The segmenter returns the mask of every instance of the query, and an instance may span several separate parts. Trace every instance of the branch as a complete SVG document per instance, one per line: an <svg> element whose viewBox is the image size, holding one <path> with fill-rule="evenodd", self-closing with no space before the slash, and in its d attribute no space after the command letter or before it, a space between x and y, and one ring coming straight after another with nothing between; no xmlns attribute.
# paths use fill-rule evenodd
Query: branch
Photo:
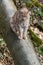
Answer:
<svg viewBox="0 0 43 65"><path fill-rule="evenodd" d="M18 65L40 65L39 61L38 60L35 52L31 41L29 37L27 40L22 40L18 39L18 38L15 33L14 34L10 28L10 27L9 23L10 19L17 10L12 0L0 0L0 29L2 32L3 37L10 51L12 56L15 60L17 64Z"/></svg>

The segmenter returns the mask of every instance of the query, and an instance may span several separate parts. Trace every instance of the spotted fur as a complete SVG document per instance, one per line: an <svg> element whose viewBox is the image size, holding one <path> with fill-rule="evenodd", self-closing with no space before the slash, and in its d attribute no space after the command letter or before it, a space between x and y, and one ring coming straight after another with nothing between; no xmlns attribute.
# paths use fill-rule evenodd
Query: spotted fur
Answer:
<svg viewBox="0 0 43 65"><path fill-rule="evenodd" d="M21 8L20 10L16 11L16 12L12 18L11 17L10 24L12 30L14 30L12 31L16 33L18 37L22 39L22 38L26 39L27 37L27 32L28 28L30 25L30 13L27 8Z"/></svg>

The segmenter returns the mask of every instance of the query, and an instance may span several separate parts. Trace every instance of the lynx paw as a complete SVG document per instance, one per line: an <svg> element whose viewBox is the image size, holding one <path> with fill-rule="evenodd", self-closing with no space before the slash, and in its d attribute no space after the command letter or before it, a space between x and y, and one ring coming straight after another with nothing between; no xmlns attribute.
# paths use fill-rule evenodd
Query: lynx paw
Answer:
<svg viewBox="0 0 43 65"><path fill-rule="evenodd" d="M25 39L23 40L27 39L27 36L22 36L24 37L18 36L19 39Z"/></svg>
<svg viewBox="0 0 43 65"><path fill-rule="evenodd" d="M20 36L18 36L19 39L24 39Z"/></svg>
<svg viewBox="0 0 43 65"><path fill-rule="evenodd" d="M27 39L27 36L24 36L23 39Z"/></svg>

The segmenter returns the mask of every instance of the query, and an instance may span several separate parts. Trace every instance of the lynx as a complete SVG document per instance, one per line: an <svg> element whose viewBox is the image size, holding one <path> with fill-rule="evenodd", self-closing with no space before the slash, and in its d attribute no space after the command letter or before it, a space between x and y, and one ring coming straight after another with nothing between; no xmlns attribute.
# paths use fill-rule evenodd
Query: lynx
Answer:
<svg viewBox="0 0 43 65"><path fill-rule="evenodd" d="M17 34L18 38L23 39L27 39L27 31L30 25L30 16L31 12L29 11L28 10L25 6L24 8L19 9L21 10L16 11L16 12L12 18L11 17L10 24L11 28L13 31L14 32Z"/></svg>

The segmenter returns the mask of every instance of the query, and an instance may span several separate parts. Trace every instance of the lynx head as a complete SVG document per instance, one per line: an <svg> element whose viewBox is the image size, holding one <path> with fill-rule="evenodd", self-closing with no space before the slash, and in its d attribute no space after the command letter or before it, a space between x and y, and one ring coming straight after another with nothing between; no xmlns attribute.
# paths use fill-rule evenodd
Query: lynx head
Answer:
<svg viewBox="0 0 43 65"><path fill-rule="evenodd" d="M23 17L26 17L28 13L28 9L25 7L24 7L20 9L20 11Z"/></svg>
<svg viewBox="0 0 43 65"><path fill-rule="evenodd" d="M30 18L31 12L32 11L27 11L29 10L25 7L24 7L20 9L20 12L23 18L23 20L28 19L26 18Z"/></svg>

